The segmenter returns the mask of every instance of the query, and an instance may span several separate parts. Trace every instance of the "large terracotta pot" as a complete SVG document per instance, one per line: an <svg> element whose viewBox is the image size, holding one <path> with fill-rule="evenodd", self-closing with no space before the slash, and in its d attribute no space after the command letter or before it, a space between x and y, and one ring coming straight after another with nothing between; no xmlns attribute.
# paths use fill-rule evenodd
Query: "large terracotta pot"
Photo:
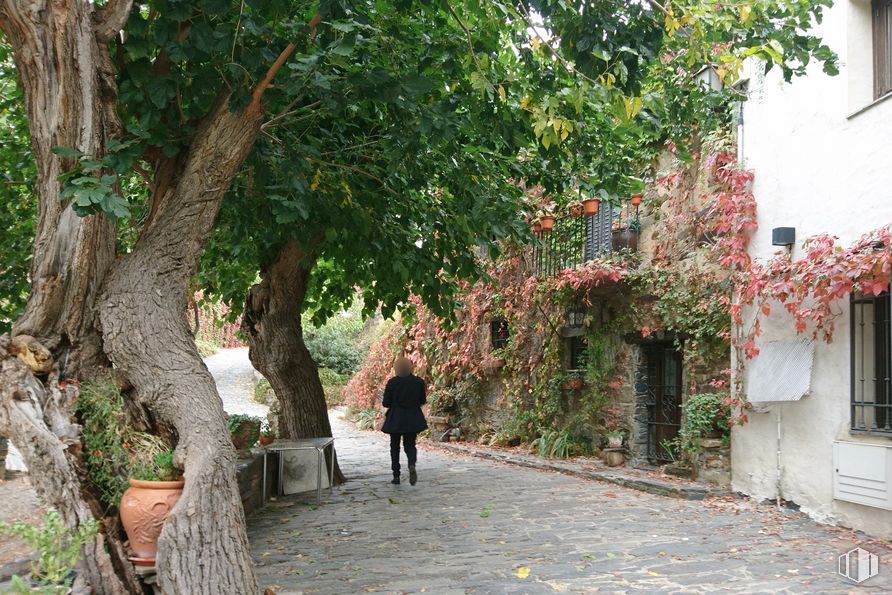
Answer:
<svg viewBox="0 0 892 595"><path fill-rule="evenodd" d="M241 423L238 431L231 434L232 441L234 446L237 451L242 451L252 446L258 440L260 432L260 421L246 421Z"/></svg>
<svg viewBox="0 0 892 595"><path fill-rule="evenodd" d="M605 452L605 460L606 464L610 467L616 467L620 466L624 464L624 453L619 450L609 450Z"/></svg>
<svg viewBox="0 0 892 595"><path fill-rule="evenodd" d="M554 226L555 220L554 216L547 215L540 218L540 222L543 231L547 232L551 230Z"/></svg>
<svg viewBox="0 0 892 595"><path fill-rule="evenodd" d="M588 216L593 216L597 214L599 210L600 199L587 199L583 201L584 212Z"/></svg>
<svg viewBox="0 0 892 595"><path fill-rule="evenodd" d="M148 481L129 479L130 486L123 495L120 506L120 515L131 546L135 554L134 562L153 565L157 550L157 544L162 528L163 522L182 495L184 481Z"/></svg>
<svg viewBox="0 0 892 595"><path fill-rule="evenodd" d="M620 251L637 252L639 235L638 231L632 229L625 228L621 229L616 229L612 231L612 241L614 251Z"/></svg>

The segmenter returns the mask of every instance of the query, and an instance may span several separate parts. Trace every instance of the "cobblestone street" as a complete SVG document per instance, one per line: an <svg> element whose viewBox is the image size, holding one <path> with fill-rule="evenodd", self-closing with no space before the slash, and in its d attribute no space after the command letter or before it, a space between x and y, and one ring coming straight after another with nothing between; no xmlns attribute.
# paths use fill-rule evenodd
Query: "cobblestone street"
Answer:
<svg viewBox="0 0 892 595"><path fill-rule="evenodd" d="M693 502L651 495L607 484L424 449L419 454L419 485L391 485L385 435L358 431L341 419L332 419L340 461L349 481L319 508L301 495L281 498L249 518L249 532L262 582L280 593L428 592L439 593L665 592L672 593L811 593L892 592L892 561L889 550L851 532L820 526L798 513L738 499ZM837 556L860 544L880 556L880 575L858 586L837 574Z"/></svg>

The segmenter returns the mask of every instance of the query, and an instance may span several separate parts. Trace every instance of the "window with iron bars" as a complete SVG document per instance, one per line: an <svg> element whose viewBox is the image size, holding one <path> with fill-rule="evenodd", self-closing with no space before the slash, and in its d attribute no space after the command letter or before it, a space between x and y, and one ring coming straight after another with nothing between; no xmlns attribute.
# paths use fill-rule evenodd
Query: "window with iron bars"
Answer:
<svg viewBox="0 0 892 595"><path fill-rule="evenodd" d="M575 336L568 339L569 357L569 370L581 370L585 368L586 362L586 352L588 345L587 339L581 336Z"/></svg>
<svg viewBox="0 0 892 595"><path fill-rule="evenodd" d="M851 302L851 428L854 432L892 435L892 355L892 304L888 290L879 296L867 295L853 295Z"/></svg>
<svg viewBox="0 0 892 595"><path fill-rule="evenodd" d="M507 321L503 319L492 320L490 324L491 334L491 344L493 349L502 349L507 347L510 335Z"/></svg>

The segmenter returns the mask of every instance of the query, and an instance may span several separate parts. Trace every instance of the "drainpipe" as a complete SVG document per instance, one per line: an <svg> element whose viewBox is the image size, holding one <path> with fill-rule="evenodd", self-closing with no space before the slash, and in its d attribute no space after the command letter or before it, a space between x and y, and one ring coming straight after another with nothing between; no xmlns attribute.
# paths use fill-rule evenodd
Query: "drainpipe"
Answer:
<svg viewBox="0 0 892 595"><path fill-rule="evenodd" d="M782 471L781 473L781 435L782 409L783 405L779 403L777 409L777 434L776 457L776 478L777 482L776 487L776 501L777 509L781 510Z"/></svg>

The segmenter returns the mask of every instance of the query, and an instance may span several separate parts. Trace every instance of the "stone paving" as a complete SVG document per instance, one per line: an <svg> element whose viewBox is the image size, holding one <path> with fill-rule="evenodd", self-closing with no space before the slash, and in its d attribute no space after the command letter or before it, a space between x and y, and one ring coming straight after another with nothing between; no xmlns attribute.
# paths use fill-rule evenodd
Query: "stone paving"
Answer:
<svg viewBox="0 0 892 595"><path fill-rule="evenodd" d="M504 593L603 592L626 593L892 593L892 549L848 531L821 526L798 513L735 498L688 501L662 497L594 481L429 450L419 452L419 485L391 485L386 437L376 432L361 432L341 419L332 419L340 460L349 481L317 508L310 495L283 496L249 518L249 534L262 582L278 593ZM880 574L859 586L837 575L837 557L859 544L880 556Z"/></svg>

